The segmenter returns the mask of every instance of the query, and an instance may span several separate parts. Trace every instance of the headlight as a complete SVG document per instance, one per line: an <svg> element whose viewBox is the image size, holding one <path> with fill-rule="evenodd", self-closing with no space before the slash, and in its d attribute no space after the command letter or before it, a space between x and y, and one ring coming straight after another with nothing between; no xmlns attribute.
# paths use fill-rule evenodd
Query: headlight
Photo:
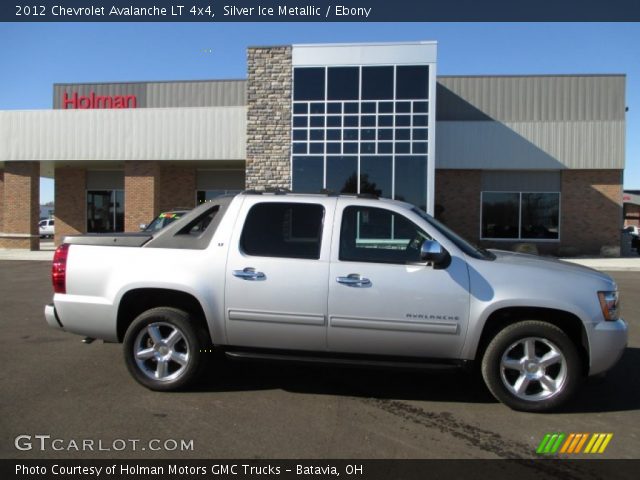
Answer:
<svg viewBox="0 0 640 480"><path fill-rule="evenodd" d="M609 321L613 321L617 320L619 315L618 308L619 296L617 291L599 291L598 296L604 318L605 320Z"/></svg>

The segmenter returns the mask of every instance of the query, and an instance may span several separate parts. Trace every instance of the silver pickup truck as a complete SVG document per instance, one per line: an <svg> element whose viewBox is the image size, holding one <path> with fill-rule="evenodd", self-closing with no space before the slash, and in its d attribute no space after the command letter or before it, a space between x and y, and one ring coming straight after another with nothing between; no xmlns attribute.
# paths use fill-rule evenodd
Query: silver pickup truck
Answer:
<svg viewBox="0 0 640 480"><path fill-rule="evenodd" d="M477 364L493 396L512 408L527 411L552 411L567 401L585 376L601 374L616 364L627 344L627 325L619 316L617 285L608 275L565 262L503 251L489 251L475 247L419 209L407 203L361 196L247 192L201 205L163 230L151 233L66 237L55 253L52 270L54 301L44 309L49 326L88 337L123 343L126 364L135 380L152 390L175 390L195 382L216 349L229 357L411 367Z"/></svg>

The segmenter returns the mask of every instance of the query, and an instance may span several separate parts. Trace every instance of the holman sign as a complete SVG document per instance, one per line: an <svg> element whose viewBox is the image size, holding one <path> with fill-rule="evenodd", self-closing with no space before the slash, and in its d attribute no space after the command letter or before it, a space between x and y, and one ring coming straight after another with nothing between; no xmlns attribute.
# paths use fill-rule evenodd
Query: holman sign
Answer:
<svg viewBox="0 0 640 480"><path fill-rule="evenodd" d="M65 91L61 100L61 109L114 109L137 108L137 99L135 95L96 95L93 91L87 95L79 95L76 91L69 96Z"/></svg>

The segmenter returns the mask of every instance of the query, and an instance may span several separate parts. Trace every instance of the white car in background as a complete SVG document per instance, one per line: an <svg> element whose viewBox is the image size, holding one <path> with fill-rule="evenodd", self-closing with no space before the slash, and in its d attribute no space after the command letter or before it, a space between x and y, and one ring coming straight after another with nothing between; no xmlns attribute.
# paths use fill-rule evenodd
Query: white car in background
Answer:
<svg viewBox="0 0 640 480"><path fill-rule="evenodd" d="M636 237L640 236L640 227L634 225L630 225L630 226L625 227L624 231L630 233L632 236Z"/></svg>
<svg viewBox="0 0 640 480"><path fill-rule="evenodd" d="M639 255L640 253L640 227L633 225L625 227L623 231L629 233L631 236L631 248L636 250Z"/></svg>
<svg viewBox="0 0 640 480"><path fill-rule="evenodd" d="M53 238L55 231L54 225L55 219L46 219L40 221L38 225L39 229L39 234L40 238Z"/></svg>

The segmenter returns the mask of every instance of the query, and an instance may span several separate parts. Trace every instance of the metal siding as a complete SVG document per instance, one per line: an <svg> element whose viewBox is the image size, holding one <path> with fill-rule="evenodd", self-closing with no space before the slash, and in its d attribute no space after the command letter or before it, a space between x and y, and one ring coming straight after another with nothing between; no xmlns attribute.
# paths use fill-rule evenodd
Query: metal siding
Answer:
<svg viewBox="0 0 640 480"><path fill-rule="evenodd" d="M512 122L464 121L457 122L447 121L439 121L436 137L438 148L436 159L436 168L483 169L519 169L526 170L537 169L552 170L569 168L576 169L623 169L625 160L624 145L625 121L600 121Z"/></svg>
<svg viewBox="0 0 640 480"><path fill-rule="evenodd" d="M482 174L482 191L505 191L544 192L559 192L561 189L561 173L558 171L553 172L549 171L538 172L534 171L484 171Z"/></svg>
<svg viewBox="0 0 640 480"><path fill-rule="evenodd" d="M54 90L53 109L60 109L63 94L66 90L68 95L77 92L79 96L89 95L92 91L97 95L135 95L138 108L192 107L221 106L246 106L246 80L210 80L208 81L147 82L88 84L54 84Z"/></svg>
<svg viewBox="0 0 640 480"><path fill-rule="evenodd" d="M626 191L624 191L623 194L623 203L629 203L637 205L640 205L640 194L637 194Z"/></svg>
<svg viewBox="0 0 640 480"><path fill-rule="evenodd" d="M88 110L0 111L0 130L2 137L0 144L0 160L235 160L244 160L246 143L246 107L218 107L214 108L127 109Z"/></svg>
<svg viewBox="0 0 640 480"><path fill-rule="evenodd" d="M502 121L540 121L625 120L625 89L626 77L622 75L568 75L566 76L530 76L438 77L438 120L469 120L490 119Z"/></svg>
<svg viewBox="0 0 640 480"><path fill-rule="evenodd" d="M147 91L148 107L187 107L210 106L242 106L246 104L246 80L230 80L225 81L181 82L159 83L149 83Z"/></svg>

